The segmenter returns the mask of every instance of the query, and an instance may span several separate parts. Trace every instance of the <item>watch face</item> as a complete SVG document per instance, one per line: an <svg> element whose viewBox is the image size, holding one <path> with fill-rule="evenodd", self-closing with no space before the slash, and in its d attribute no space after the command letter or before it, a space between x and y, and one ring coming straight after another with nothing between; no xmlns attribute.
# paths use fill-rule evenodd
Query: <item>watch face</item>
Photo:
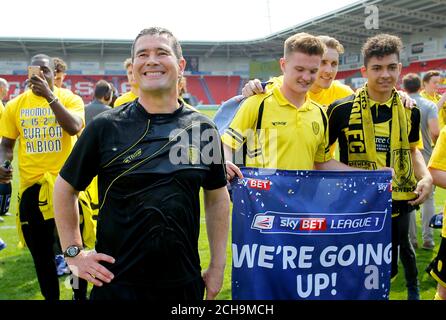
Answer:
<svg viewBox="0 0 446 320"><path fill-rule="evenodd" d="M80 248L75 246L72 246L68 247L66 251L66 255L69 257L74 257L79 253L80 249Z"/></svg>

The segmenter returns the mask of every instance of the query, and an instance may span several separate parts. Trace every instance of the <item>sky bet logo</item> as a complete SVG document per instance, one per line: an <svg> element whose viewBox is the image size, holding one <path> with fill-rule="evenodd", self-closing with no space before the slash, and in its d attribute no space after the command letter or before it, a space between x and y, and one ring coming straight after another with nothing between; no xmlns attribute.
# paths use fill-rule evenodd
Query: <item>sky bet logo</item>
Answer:
<svg viewBox="0 0 446 320"><path fill-rule="evenodd" d="M269 191L271 186L271 182L269 180L249 179L243 179L240 183L249 188L254 189Z"/></svg>
<svg viewBox="0 0 446 320"><path fill-rule="evenodd" d="M294 218L292 217L279 217L279 227L282 231L286 230L293 231L327 231L327 225L326 218L322 217L315 218L305 217ZM275 215L270 215L258 214L254 217L251 228L259 230L269 230L273 229Z"/></svg>
<svg viewBox="0 0 446 320"><path fill-rule="evenodd" d="M251 228L257 230L261 233L274 234L314 235L341 234L349 234L369 232L379 232L383 229L387 211L374 211L359 213L289 213L268 211L264 213L259 213L255 215L252 221Z"/></svg>

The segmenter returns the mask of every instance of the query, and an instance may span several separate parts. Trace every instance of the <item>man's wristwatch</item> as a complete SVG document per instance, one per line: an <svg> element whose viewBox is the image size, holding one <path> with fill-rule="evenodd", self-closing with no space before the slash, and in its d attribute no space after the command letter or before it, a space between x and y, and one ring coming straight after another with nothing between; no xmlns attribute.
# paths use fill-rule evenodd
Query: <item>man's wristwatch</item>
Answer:
<svg viewBox="0 0 446 320"><path fill-rule="evenodd" d="M64 252L63 251L64 257L68 257L71 258L75 257L80 253L83 248L80 246L74 245L72 245L68 247L67 248Z"/></svg>

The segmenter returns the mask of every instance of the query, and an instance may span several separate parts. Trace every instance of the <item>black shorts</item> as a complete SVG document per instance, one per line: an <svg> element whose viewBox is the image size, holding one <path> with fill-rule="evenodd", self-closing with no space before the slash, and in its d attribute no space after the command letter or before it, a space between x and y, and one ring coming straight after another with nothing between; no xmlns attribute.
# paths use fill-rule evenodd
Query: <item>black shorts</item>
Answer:
<svg viewBox="0 0 446 320"><path fill-rule="evenodd" d="M397 217L397 216L407 214L413 211L414 210L418 210L419 208L419 206L413 206L409 204L407 200L392 200L392 218Z"/></svg>
<svg viewBox="0 0 446 320"><path fill-rule="evenodd" d="M446 238L442 237L441 240L440 247L436 257L434 259L428 266L426 270L438 283L445 287L446 287Z"/></svg>

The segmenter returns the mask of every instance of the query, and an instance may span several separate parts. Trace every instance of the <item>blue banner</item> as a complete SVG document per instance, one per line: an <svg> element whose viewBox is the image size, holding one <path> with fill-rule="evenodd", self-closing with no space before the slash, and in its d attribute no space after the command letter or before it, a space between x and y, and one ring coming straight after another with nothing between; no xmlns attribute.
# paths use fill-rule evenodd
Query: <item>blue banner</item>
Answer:
<svg viewBox="0 0 446 320"><path fill-rule="evenodd" d="M368 299L379 300L388 299L390 286L391 246L391 171L293 171L275 170L272 174L262 169L243 168L244 178L233 182L232 256L232 296L234 300L244 299L311 299L315 300Z"/></svg>

